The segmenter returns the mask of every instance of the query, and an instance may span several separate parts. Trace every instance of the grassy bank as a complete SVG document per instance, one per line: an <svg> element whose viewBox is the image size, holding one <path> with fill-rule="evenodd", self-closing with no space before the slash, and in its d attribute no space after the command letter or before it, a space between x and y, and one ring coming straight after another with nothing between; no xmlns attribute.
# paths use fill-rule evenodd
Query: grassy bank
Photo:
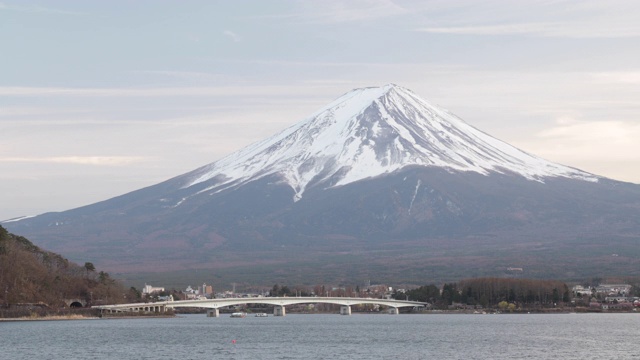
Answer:
<svg viewBox="0 0 640 360"><path fill-rule="evenodd" d="M6 308L0 309L0 320L4 320L8 319L13 320L41 320L45 319L50 320L66 320L92 318L100 318L100 310L86 308L80 309L70 309L66 308L58 309L34 307L16 307L14 308Z"/></svg>

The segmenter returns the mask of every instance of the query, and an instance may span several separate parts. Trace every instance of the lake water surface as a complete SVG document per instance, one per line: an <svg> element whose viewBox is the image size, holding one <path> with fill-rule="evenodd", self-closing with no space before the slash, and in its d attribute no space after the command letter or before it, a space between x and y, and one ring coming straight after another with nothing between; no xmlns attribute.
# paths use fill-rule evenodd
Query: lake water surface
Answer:
<svg viewBox="0 0 640 360"><path fill-rule="evenodd" d="M176 318L106 319L97 320L0 322L0 359L253 359L550 359L640 359L640 314L629 314L596 314L510 315L403 315L357 314L350 316L289 314L285 317L248 317L239 319L223 315L219 318L208 318L204 315L182 315Z"/></svg>

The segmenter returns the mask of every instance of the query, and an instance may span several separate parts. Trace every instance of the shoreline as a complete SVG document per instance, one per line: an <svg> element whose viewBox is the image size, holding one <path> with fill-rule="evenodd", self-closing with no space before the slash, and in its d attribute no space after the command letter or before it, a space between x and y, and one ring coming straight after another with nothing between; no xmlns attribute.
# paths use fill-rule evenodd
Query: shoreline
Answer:
<svg viewBox="0 0 640 360"><path fill-rule="evenodd" d="M99 320L101 317L90 317L79 315L57 315L53 316L33 317L8 318L0 318L0 322L35 321L52 321L75 320Z"/></svg>
<svg viewBox="0 0 640 360"><path fill-rule="evenodd" d="M124 319L156 318L172 318L177 316L171 315L152 315L146 316L142 315L138 315L130 316L132 315L114 316L93 316L71 315L55 315L51 316L24 317L14 318L0 318L0 322L11 322L34 321L62 321L85 320L101 320Z"/></svg>
<svg viewBox="0 0 640 360"><path fill-rule="evenodd" d="M180 313L172 315L122 315L108 316L59 315L31 317L30 316L15 318L0 318L0 322L46 321L61 321L84 320L105 320L132 319L175 318L179 318L183 315L206 315L203 313ZM409 313L402 313L398 315L513 315L560 314L638 314L637 311L570 311L566 310L554 311L523 311L503 312L497 311L475 312L460 310L428 310L428 311ZM317 312L313 313L307 312L289 312L288 315L330 314L338 314L331 312ZM352 315L387 315L382 312L353 312Z"/></svg>

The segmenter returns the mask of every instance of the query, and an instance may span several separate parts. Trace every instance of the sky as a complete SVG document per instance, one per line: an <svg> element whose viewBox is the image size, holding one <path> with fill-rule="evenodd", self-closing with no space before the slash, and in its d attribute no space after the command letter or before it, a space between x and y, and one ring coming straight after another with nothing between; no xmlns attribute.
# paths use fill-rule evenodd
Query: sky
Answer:
<svg viewBox="0 0 640 360"><path fill-rule="evenodd" d="M207 164L295 123L351 89L393 83L410 89L429 102L444 107L472 125L504 141L543 158L617 180L640 183L640 1L534 1L324 0L148 1L92 0L22 1L0 0L0 220L65 210L101 201L172 178Z"/></svg>

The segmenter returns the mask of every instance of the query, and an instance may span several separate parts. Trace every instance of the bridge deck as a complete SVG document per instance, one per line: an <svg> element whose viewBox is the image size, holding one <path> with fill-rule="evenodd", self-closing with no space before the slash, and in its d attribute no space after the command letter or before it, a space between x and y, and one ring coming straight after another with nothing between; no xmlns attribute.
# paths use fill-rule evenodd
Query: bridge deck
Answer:
<svg viewBox="0 0 640 360"><path fill-rule="evenodd" d="M135 309L162 306L169 308L190 307L207 308L211 308L215 309L230 306L246 304L264 304L278 306L282 306L299 304L320 303L333 304L347 306L366 304L382 305L393 308L410 307L422 307L428 305L428 303L421 302L386 299L360 298L344 297L252 297L250 298L227 298L219 299L189 300L169 301L150 303L143 303L121 304L94 306L93 308L108 310L114 310L125 311L131 309Z"/></svg>

